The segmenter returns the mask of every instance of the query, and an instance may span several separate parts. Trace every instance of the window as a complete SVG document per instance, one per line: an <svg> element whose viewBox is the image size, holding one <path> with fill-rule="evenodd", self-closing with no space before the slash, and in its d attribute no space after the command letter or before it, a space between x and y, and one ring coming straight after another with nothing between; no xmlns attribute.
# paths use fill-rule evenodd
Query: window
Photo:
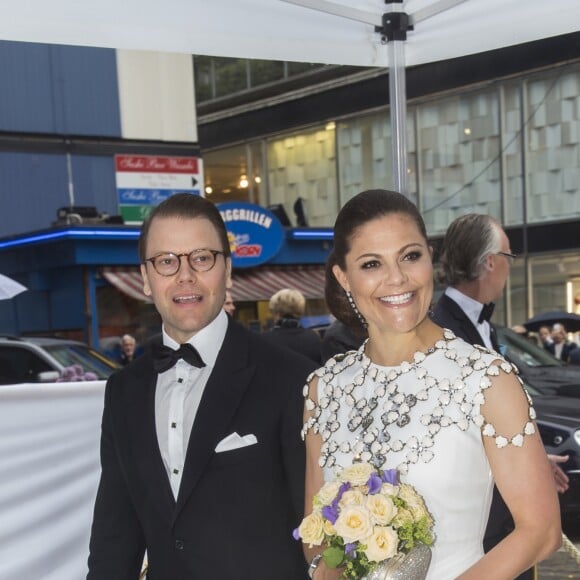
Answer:
<svg viewBox="0 0 580 580"><path fill-rule="evenodd" d="M48 363L43 360L36 354L26 348L22 348L7 346L0 346L0 384L12 384L32 382L37 382L39 373L54 370Z"/></svg>

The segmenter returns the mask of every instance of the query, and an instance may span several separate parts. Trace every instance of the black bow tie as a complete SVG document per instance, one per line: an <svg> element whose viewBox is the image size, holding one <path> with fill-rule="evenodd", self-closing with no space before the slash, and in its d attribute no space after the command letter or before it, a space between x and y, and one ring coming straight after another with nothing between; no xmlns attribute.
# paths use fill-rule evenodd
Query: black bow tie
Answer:
<svg viewBox="0 0 580 580"><path fill-rule="evenodd" d="M164 345L155 345L153 349L153 364L155 369L158 373L162 373L170 369L176 364L178 360L182 359L191 365L200 368L206 366L197 350L191 344L187 343L181 345L179 349L175 350Z"/></svg>
<svg viewBox="0 0 580 580"><path fill-rule="evenodd" d="M484 305L482 309L478 319L478 323L481 323L485 321L489 322L493 313L495 305L492 301L489 303Z"/></svg>

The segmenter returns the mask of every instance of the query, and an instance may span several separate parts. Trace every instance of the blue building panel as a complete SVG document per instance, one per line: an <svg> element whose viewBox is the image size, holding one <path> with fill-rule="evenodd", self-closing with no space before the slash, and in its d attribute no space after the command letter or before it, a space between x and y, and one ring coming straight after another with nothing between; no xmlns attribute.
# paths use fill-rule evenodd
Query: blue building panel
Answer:
<svg viewBox="0 0 580 580"><path fill-rule="evenodd" d="M4 235L10 235L21 232L48 228L56 218L56 208L69 204L66 159L63 155L24 153L9 153L1 152L0 157L0 232Z"/></svg>
<svg viewBox="0 0 580 580"><path fill-rule="evenodd" d="M47 45L27 43L0 41L0 77L2 81L0 85L0 131L7 131L46 133L52 133L56 131L56 126L54 114L53 76L50 52Z"/></svg>
<svg viewBox="0 0 580 580"><path fill-rule="evenodd" d="M115 50L99 48L57 46L41 44L0 41L0 131L121 137L121 127Z"/></svg>
<svg viewBox="0 0 580 580"><path fill-rule="evenodd" d="M29 153L14 153L0 152L0 237L8 236L24 232L44 229L50 226L56 220L58 208L71 205L69 190L69 181L66 155ZM95 206L100 213L116 215L118 211L115 183L114 160L112 156L89 156L79 155L71 157L71 171L74 178L73 205L82 206Z"/></svg>
<svg viewBox="0 0 580 580"><path fill-rule="evenodd" d="M114 49L52 45L50 48L54 70L53 76L57 125L57 130L65 134L117 137L121 137L121 126L116 61L116 55Z"/></svg>
<svg viewBox="0 0 580 580"><path fill-rule="evenodd" d="M75 205L82 206L95 206L100 213L106 213L113 215L119 214L119 207L116 188L114 156L73 155L71 159L72 173L74 177L74 195Z"/></svg>

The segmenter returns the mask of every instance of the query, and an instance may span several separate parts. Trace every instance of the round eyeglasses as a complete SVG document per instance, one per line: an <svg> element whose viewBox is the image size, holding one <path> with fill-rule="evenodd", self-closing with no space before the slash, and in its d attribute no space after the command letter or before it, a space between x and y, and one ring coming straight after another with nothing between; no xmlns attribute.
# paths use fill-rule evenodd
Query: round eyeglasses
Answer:
<svg viewBox="0 0 580 580"><path fill-rule="evenodd" d="M196 249L189 253L182 253L178 254L172 253L162 253L144 260L145 263L150 262L157 273L163 276L171 276L176 274L180 270L182 257L186 257L190 268L197 272L206 272L211 270L215 265L217 255L226 255L222 251L203 249Z"/></svg>

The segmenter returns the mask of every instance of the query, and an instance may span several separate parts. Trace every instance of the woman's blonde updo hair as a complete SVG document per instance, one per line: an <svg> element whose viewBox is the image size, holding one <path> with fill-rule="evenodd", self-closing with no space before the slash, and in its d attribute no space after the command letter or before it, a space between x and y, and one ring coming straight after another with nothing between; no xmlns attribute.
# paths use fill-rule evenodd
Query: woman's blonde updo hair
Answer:
<svg viewBox="0 0 580 580"><path fill-rule="evenodd" d="M278 318L290 317L295 318L300 318L304 313L306 300L304 296L300 291L293 289L286 288L278 291L270 298L269 305L270 311Z"/></svg>

